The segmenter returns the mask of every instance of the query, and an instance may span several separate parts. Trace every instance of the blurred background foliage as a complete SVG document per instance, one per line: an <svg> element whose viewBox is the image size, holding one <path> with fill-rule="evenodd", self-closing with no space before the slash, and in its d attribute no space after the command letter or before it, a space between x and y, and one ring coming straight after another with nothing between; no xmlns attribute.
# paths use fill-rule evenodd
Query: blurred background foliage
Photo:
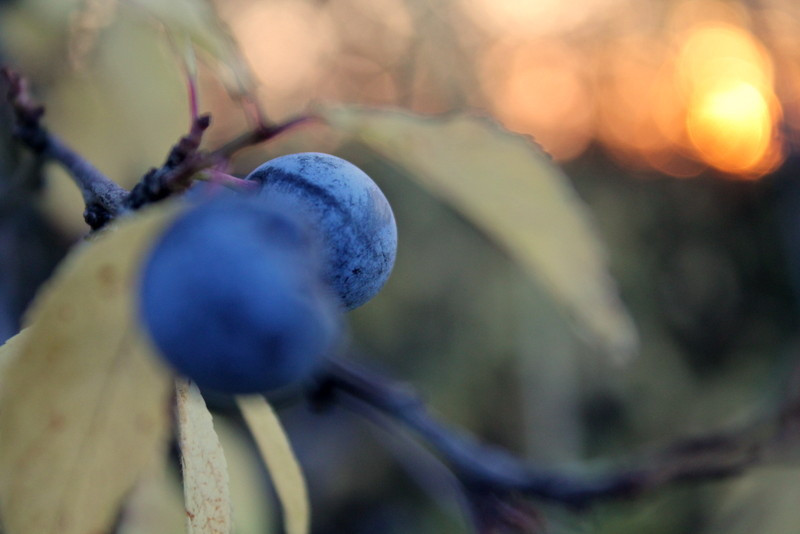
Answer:
<svg viewBox="0 0 800 534"><path fill-rule="evenodd" d="M229 0L211 5L187 0L5 0L0 8L0 57L32 78L37 96L47 104L46 123L112 178L129 187L151 166L158 165L190 120L181 60L185 34L198 45L201 108L214 115L207 145L217 146L248 127L236 92L253 91L272 120L290 117L318 100L398 107L425 113L475 111L492 115L512 130L532 136L562 165L585 202L606 245L613 275L641 334L641 352L627 366L616 365L578 338L546 292L461 213L435 199L399 169L321 126L308 127L240 155L233 170L243 175L270 156L305 150L333 152L363 167L387 193L399 223L400 248L395 272L380 297L351 314L352 336L363 361L414 384L443 418L543 465L588 472L683 435L721 428L771 408L797 362L797 299L800 280L800 234L797 142L800 125L800 5L790 0L711 1L545 0ZM467 532L445 472L413 440L342 412L315 414L302 404L277 403L310 481L315 533ZM541 506L548 533L784 533L800 531L800 467L789 463L753 471L739 479L672 489L634 502L603 505L577 515ZM16 330L22 309L69 244L85 233L80 195L58 169L47 166L41 195L16 185L40 170L10 141L6 108L0 124L0 333L5 338ZM251 477L257 463L238 433L235 415L222 411L223 438L232 442L234 484L246 488L236 502L241 533L267 532L275 520L266 483ZM230 41L211 38L217 14L240 46L255 80L242 76Z"/></svg>

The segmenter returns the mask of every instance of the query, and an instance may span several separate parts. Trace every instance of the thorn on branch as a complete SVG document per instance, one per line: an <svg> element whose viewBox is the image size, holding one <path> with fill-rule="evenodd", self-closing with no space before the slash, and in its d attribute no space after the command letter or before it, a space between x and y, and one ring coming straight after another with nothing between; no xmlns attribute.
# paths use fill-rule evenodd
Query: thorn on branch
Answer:
<svg viewBox="0 0 800 534"><path fill-rule="evenodd" d="M195 118L192 122L190 131L186 136L182 137L176 145L171 149L164 166L173 168L182 163L197 152L201 143L204 132L211 125L211 117L208 113Z"/></svg>
<svg viewBox="0 0 800 534"><path fill-rule="evenodd" d="M193 172L178 172L185 167L192 167L192 163L203 156L199 150L204 133L211 124L211 117L208 113L195 117L192 121L190 131L177 142L171 149L163 165L159 168L150 169L133 189L124 202L126 208L134 210L138 209L145 205L159 201L173 194L185 191L191 184L191 179Z"/></svg>

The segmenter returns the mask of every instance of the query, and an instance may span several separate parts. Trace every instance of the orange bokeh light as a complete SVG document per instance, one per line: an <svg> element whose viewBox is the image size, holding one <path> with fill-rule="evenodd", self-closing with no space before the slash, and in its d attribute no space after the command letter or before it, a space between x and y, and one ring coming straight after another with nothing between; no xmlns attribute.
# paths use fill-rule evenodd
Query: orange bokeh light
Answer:
<svg viewBox="0 0 800 534"><path fill-rule="evenodd" d="M723 81L718 88L710 88L695 96L687 115L687 128L691 141L703 159L713 166L723 171L735 173L749 172L758 168L770 145L772 124L768 104L763 94L753 85L737 81L729 82Z"/></svg>
<svg viewBox="0 0 800 534"><path fill-rule="evenodd" d="M643 12L630 11L615 19L614 31L602 36L600 41L584 40L569 44L565 37L557 37L563 17L537 18L540 24L550 24L545 32L527 19L545 9L567 12L563 4L547 3L532 6L512 0L495 3L484 0L470 0L467 4L472 13L479 6L488 19L479 21L491 32L490 11L510 24L510 12L517 13L517 22L527 28L528 36L498 30L493 47L484 56L481 78L494 112L510 128L531 134L558 159L565 160L579 156L593 139L601 143L613 158L629 168L651 168L674 176L693 177L709 166L735 178L754 178L770 172L781 162L783 149L778 126L785 119L776 92L776 71L770 51L750 32L751 13L742 3L711 0L690 0L667 6L661 23L653 23ZM596 8L605 2L586 1Z"/></svg>
<svg viewBox="0 0 800 534"><path fill-rule="evenodd" d="M762 175L774 166L777 141L777 126L781 113L773 87L773 68L771 59L762 45L746 29L726 24L708 24L699 26L690 31L678 54L676 76L686 107L685 125L691 148L699 159L721 171L747 177Z"/></svg>
<svg viewBox="0 0 800 534"><path fill-rule="evenodd" d="M774 91L774 69L772 60L766 49L747 29L732 22L737 18L713 1L701 10L695 5L691 14L686 12L686 6L681 7L678 19L688 27L673 28L674 43L653 36L637 35L623 38L609 44L603 53L598 55L598 138L623 165L634 168L650 167L670 175L685 177L699 174L705 164L734 177L755 178L772 170L781 162L782 150L777 127L782 118L781 108ZM692 20L692 13L703 20ZM715 20L705 20L712 14Z"/></svg>
<svg viewBox="0 0 800 534"><path fill-rule="evenodd" d="M300 111L313 99L324 98L382 105L400 104L422 112L445 111L462 105L486 108L510 129L531 135L557 160L566 161L580 156L592 142L600 144L621 165L634 169L653 169L673 176L692 177L711 167L733 178L754 178L772 171L784 158L780 127L800 130L800 70L797 50L800 9L794 17L783 6L757 10L737 0L677 0L645 8L626 0L578 0L577 5L550 0L461 0L459 14L396 0L345 0L321 4L308 0L276 0L266 3L233 0L220 5L263 87L260 97L273 117ZM453 36L439 32L423 36L424 31L449 27L454 21ZM470 56L479 58L474 70L460 63ZM756 23L770 48L754 35Z"/></svg>
<svg viewBox="0 0 800 534"><path fill-rule="evenodd" d="M514 130L529 133L557 160L572 159L584 151L592 137L592 128L594 100L581 67L584 63L583 58L574 50L556 41L540 40L523 44L502 42L491 50L484 58L484 85L493 107L493 111L506 126Z"/></svg>
<svg viewBox="0 0 800 534"><path fill-rule="evenodd" d="M641 35L629 35L607 44L596 56L597 88L598 104L597 109L596 136L610 152L614 158L629 167L638 168L653 167L649 156L666 154L674 143L675 99L673 92L664 90L670 81L664 68L665 46L654 38Z"/></svg>
<svg viewBox="0 0 800 534"><path fill-rule="evenodd" d="M228 20L235 35L242 45L243 53L263 87L262 99L273 112L273 116L284 116L303 108L315 94L315 88L320 82L336 50L336 31L326 11L318 9L309 3L290 0L277 0L273 2L223 5L223 13Z"/></svg>
<svg viewBox="0 0 800 534"><path fill-rule="evenodd" d="M571 30L595 20L604 13L623 5L626 0L577 0L568 4L560 0L462 0L462 4L468 14L477 25L490 32L494 32L507 36L528 37L532 35L548 35Z"/></svg>

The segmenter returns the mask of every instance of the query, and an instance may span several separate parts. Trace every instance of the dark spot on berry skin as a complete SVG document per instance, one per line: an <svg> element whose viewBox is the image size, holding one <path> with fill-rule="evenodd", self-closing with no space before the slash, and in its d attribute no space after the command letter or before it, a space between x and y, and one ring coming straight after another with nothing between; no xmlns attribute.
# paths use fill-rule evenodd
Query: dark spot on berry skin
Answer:
<svg viewBox="0 0 800 534"><path fill-rule="evenodd" d="M352 268L351 274L358 276L362 272L360 268L354 268L353 270Z"/></svg>

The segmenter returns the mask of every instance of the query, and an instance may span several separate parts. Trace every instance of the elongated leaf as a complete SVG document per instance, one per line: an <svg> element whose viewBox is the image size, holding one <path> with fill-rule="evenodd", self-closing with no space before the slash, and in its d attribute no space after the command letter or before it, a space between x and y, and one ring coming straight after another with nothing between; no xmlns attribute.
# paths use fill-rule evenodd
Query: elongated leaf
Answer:
<svg viewBox="0 0 800 534"><path fill-rule="evenodd" d="M146 468L137 482L128 495L116 526L115 534L186 534L185 521L186 515L181 490L181 485L178 475L170 470L167 456L162 456Z"/></svg>
<svg viewBox="0 0 800 534"><path fill-rule="evenodd" d="M243 428L236 422L226 418L215 418L214 425L226 457L230 479L230 491L235 510L235 534L259 534L276 533L274 518L278 516L278 510L272 501L273 491L265 481L263 474L263 461L259 452L252 447L252 439L248 430Z"/></svg>
<svg viewBox="0 0 800 534"><path fill-rule="evenodd" d="M155 356L136 323L132 292L140 260L152 237L175 212L171 207L163 207L117 225L92 242L80 246L67 259L36 300L28 316L29 328L9 346L19 354L6 365L0 390L0 511L6 534L79 534L108 532L116 517L122 500L154 456L165 453L168 436L171 375Z"/></svg>
<svg viewBox="0 0 800 534"><path fill-rule="evenodd" d="M212 417L197 386L187 380L179 378L176 382L176 399L184 492L187 520L187 529L190 534L230 534L233 530L233 520L228 470L224 454L213 425Z"/></svg>
<svg viewBox="0 0 800 534"><path fill-rule="evenodd" d="M592 227L584 207L564 175L535 144L523 136L512 134L489 120L464 115L439 118L426 118L402 112L342 107L322 108L321 114L328 123L410 171L423 185L460 210L499 242L525 267L537 276L574 319L580 330L602 349L619 358L627 357L635 351L638 343L635 327L619 299L613 281L607 271L606 254Z"/></svg>
<svg viewBox="0 0 800 534"><path fill-rule="evenodd" d="M260 396L241 396L236 398L243 416L252 433L268 469L284 511L285 533L290 534L308 534L310 526L309 521L310 516L307 491L304 477L279 420L266 400Z"/></svg>

